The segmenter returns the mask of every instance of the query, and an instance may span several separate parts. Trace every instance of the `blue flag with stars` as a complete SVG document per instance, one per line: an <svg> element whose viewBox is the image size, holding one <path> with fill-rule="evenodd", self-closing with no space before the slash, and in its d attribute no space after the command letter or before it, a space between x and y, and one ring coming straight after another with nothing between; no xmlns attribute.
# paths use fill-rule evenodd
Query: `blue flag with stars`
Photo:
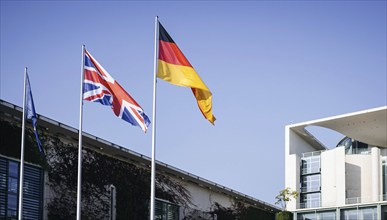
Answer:
<svg viewBox="0 0 387 220"><path fill-rule="evenodd" d="M36 140L38 147L39 150L42 155L45 155L41 142L38 135L37 128L37 117L36 113L30 84L28 74L26 74L26 101L25 106L26 110L26 118L32 120L32 124L36 139Z"/></svg>

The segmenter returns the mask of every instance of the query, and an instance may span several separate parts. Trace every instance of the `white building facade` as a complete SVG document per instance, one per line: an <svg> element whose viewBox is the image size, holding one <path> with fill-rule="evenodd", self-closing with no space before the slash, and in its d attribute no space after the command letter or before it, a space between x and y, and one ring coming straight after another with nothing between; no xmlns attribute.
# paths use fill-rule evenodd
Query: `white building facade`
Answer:
<svg viewBox="0 0 387 220"><path fill-rule="evenodd" d="M290 125L285 127L285 186L299 192L299 197L290 201L288 205L288 210L294 213L294 219L351 220L374 220L387 219L387 106L358 112ZM340 133L345 137L335 146L325 146L307 130L307 126L318 126L330 129Z"/></svg>

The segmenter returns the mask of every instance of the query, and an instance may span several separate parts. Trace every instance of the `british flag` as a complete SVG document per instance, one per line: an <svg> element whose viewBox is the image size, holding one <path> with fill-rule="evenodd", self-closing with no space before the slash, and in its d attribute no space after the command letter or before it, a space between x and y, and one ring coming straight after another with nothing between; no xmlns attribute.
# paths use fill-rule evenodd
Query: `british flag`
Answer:
<svg viewBox="0 0 387 220"><path fill-rule="evenodd" d="M126 121L135 126L139 126L146 133L150 121L148 117L144 112L140 105L121 87L118 83L91 55L86 49L85 51L83 93L83 99L89 101L96 102L100 102L101 104L111 106L113 111L116 116Z"/></svg>

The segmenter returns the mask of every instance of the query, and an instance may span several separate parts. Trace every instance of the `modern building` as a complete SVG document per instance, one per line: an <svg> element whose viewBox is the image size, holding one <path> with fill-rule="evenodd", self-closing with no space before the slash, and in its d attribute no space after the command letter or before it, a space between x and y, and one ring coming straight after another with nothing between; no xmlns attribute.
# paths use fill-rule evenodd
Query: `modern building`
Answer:
<svg viewBox="0 0 387 220"><path fill-rule="evenodd" d="M294 219L327 220L374 220L387 219L387 128L387 106L327 118L288 125L285 129L285 186L299 192L299 197L288 202L288 210L294 212ZM312 126L317 126L333 130L342 134L344 138L335 146L324 146L319 139L311 134L307 129Z"/></svg>
<svg viewBox="0 0 387 220"><path fill-rule="evenodd" d="M83 137L82 212L83 219L148 219L150 185L150 158L90 134L84 133ZM25 151L25 161L23 200L23 219L75 219L77 163L78 130L69 126L43 116L38 115L38 131L46 152L46 157L41 156L37 149L31 126L26 128ZM261 219L274 220L279 208L267 203L164 163L156 161L156 219L178 220L183 219ZM0 219L17 219L18 207L18 188L22 108L1 100L0 102Z"/></svg>

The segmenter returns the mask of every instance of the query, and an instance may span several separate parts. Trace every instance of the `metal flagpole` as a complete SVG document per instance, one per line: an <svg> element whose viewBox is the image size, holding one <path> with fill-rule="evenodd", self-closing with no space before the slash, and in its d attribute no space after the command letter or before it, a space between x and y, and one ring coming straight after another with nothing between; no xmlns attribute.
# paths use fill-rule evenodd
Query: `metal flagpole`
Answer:
<svg viewBox="0 0 387 220"><path fill-rule="evenodd" d="M156 173L155 164L155 150L156 128L156 95L157 73L157 66L158 44L158 16L156 16L155 19L155 40L154 61L154 67L153 98L153 112L152 133L152 150L151 171L151 188L150 209L150 220L154 220L155 218L155 171Z"/></svg>
<svg viewBox="0 0 387 220"><path fill-rule="evenodd" d="M23 202L23 187L24 167L24 146L25 140L24 142L25 130L25 120L26 100L26 91L27 71L27 67L25 67L24 78L24 84L23 103L22 123L22 127L21 146L20 161L19 190L18 219L21 220L22 220Z"/></svg>
<svg viewBox="0 0 387 220"><path fill-rule="evenodd" d="M76 219L79 220L81 219L81 187L82 167L82 126L83 106L83 89L84 73L85 45L82 45L82 58L81 73L81 77L80 102L79 123L79 138L78 159L78 166L77 187L77 214Z"/></svg>

